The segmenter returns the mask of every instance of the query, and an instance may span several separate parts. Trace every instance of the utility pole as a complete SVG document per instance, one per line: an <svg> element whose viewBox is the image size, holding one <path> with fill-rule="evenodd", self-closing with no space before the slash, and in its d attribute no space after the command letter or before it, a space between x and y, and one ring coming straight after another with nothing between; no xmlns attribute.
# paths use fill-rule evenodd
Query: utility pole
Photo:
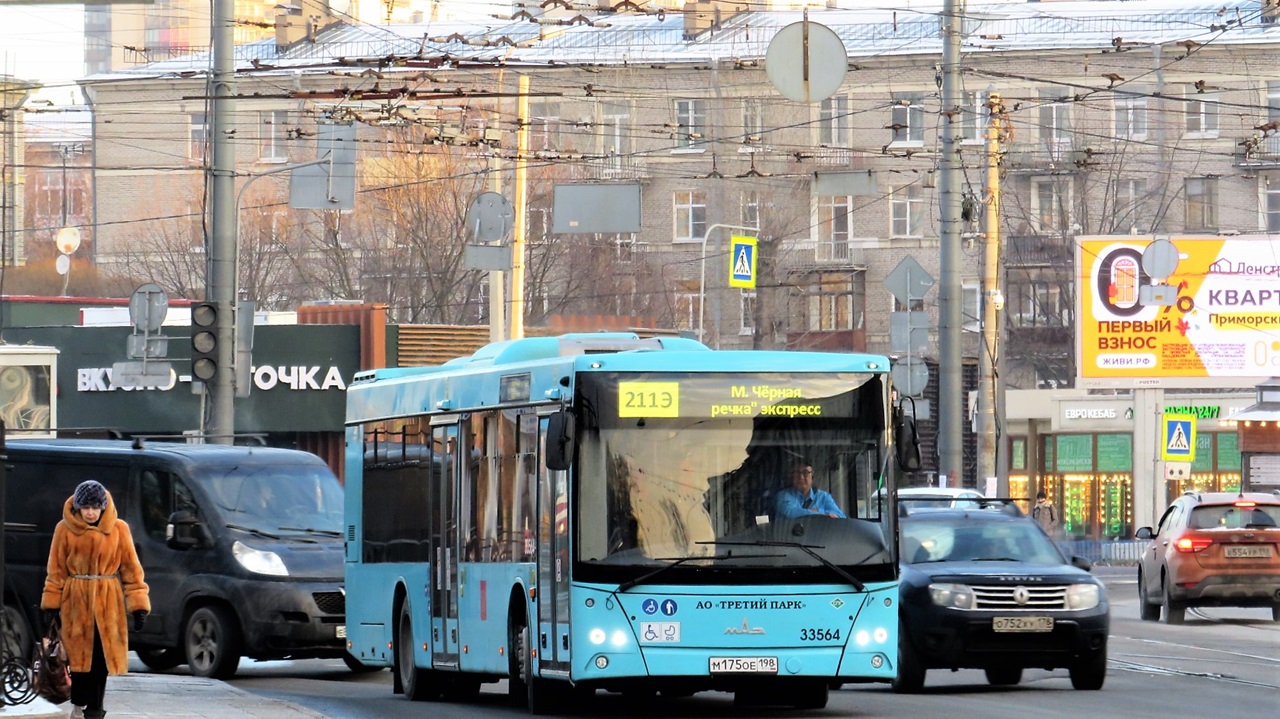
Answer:
<svg viewBox="0 0 1280 719"><path fill-rule="evenodd" d="M514 172L514 214L512 252L510 338L519 339L524 338L524 309L525 249L527 225L527 156L529 145L529 100L530 78L528 74L520 74L518 86L518 105L517 156Z"/></svg>
<svg viewBox="0 0 1280 719"><path fill-rule="evenodd" d="M237 265L235 191L235 156L229 133L233 129L234 29L234 0L213 0L212 42L213 69L211 141L210 240L208 273L206 281L206 301L216 304L215 330L217 353L216 375L204 386L211 399L211 421L206 424L206 431L213 443L234 444L234 396L235 324L234 319L237 278Z"/></svg>
<svg viewBox="0 0 1280 719"><path fill-rule="evenodd" d="M961 180L957 136L959 125L951 120L952 111L960 107L959 66L964 0L945 0L941 21L943 53L941 70L941 103L944 113L941 123L940 194L941 228L940 236L941 264L939 343L939 405L938 420L939 475L946 477L949 486L963 486L963 382L961 350L962 292L960 272L961 244Z"/></svg>
<svg viewBox="0 0 1280 719"><path fill-rule="evenodd" d="M1000 175L1001 134L1003 130L1003 109L999 93L993 92L988 96L989 120L986 133L987 152L985 246L983 288L981 383L979 395L979 414L978 437L980 445L978 472L978 482L988 482L995 477L997 496L1008 496L1007 476L1001 476L997 467L999 421L1003 419L1003 412L996 412L999 404L997 361L1003 350L1001 342L1001 311L1005 303L1000 284L1001 254L1000 217Z"/></svg>

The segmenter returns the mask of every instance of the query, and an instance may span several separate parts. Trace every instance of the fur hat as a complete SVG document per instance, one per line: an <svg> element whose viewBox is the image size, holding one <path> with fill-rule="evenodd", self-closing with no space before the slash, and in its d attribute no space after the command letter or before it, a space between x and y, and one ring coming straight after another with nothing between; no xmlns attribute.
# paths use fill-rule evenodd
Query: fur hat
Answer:
<svg viewBox="0 0 1280 719"><path fill-rule="evenodd" d="M102 484L94 480L86 480L78 485L73 495L72 504L74 509L80 509L86 507L91 507L102 509L107 506L107 491Z"/></svg>

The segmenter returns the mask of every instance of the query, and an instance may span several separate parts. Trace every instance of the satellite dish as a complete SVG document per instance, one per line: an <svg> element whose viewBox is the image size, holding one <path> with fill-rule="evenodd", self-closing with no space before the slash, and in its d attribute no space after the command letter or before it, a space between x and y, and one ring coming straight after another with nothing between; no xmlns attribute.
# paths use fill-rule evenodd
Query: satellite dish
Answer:
<svg viewBox="0 0 1280 719"><path fill-rule="evenodd" d="M70 257L66 254L60 254L55 261L55 269L59 275L67 275L70 269Z"/></svg>

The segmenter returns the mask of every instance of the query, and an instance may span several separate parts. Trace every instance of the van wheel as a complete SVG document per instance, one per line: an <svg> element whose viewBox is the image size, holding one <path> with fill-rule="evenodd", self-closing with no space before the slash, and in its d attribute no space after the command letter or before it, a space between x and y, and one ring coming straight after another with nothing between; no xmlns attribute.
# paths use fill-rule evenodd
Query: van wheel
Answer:
<svg viewBox="0 0 1280 719"><path fill-rule="evenodd" d="M183 663L184 658L180 650L173 648L144 648L134 650L142 663L149 669L155 671L165 671L173 668Z"/></svg>
<svg viewBox="0 0 1280 719"><path fill-rule="evenodd" d="M16 657L28 663L35 642L32 632L19 608L11 605L5 604L4 608L3 625L3 657Z"/></svg>
<svg viewBox="0 0 1280 719"><path fill-rule="evenodd" d="M925 681L926 669L912 647L910 637L899 635L899 642L897 674L892 681L893 692L907 694L919 692L923 688Z"/></svg>
<svg viewBox="0 0 1280 719"><path fill-rule="evenodd" d="M401 607L395 640L395 664L398 678L405 697L411 701L439 700L442 693L440 683L433 670L416 668L414 656L414 640L412 624L408 603L406 601Z"/></svg>
<svg viewBox="0 0 1280 719"><path fill-rule="evenodd" d="M234 675L238 667L241 650L239 631L234 619L228 610L219 606L203 606L193 612L186 625L184 633L184 643L187 661L193 675L208 678L225 679Z"/></svg>
<svg viewBox="0 0 1280 719"><path fill-rule="evenodd" d="M1016 667L1003 666L999 667L989 667L985 669L985 674L989 684L993 686L1013 686L1019 684L1021 680L1023 672L1023 667Z"/></svg>

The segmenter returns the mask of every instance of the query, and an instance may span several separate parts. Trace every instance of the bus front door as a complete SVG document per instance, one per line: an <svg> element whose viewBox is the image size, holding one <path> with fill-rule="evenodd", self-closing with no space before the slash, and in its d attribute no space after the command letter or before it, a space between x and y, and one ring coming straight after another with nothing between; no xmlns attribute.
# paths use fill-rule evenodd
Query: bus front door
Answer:
<svg viewBox="0 0 1280 719"><path fill-rule="evenodd" d="M458 449L458 428L455 424L433 427L434 442L443 452L443 464L437 489L436 508L435 566L432 575L432 661L435 668L456 668L459 662L458 637L458 560L459 556L458 507L460 468Z"/></svg>
<svg viewBox="0 0 1280 719"><path fill-rule="evenodd" d="M544 463L540 463L541 478L538 495L539 529L537 597L537 643L541 669L566 672L569 668L570 651L569 638L569 537L568 472L547 470ZM544 438L546 424L543 419Z"/></svg>

